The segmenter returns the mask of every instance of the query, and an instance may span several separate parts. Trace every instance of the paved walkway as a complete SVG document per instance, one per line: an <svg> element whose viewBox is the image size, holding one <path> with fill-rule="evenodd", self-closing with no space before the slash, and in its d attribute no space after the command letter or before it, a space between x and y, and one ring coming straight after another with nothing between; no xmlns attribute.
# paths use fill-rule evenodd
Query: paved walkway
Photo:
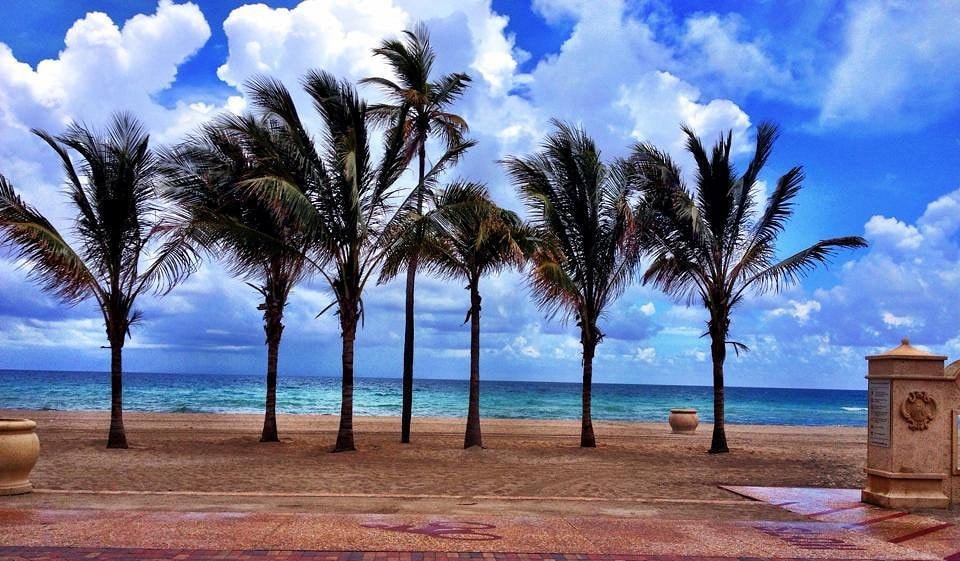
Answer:
<svg viewBox="0 0 960 561"><path fill-rule="evenodd" d="M453 553L431 552L416 553L402 552L370 552L358 553L342 552L242 550L232 551L198 550L105 549L64 548L32 548L0 547L0 561L76 561L92 559L103 561L205 561L224 560L247 561L298 561L302 560L333 561L702 561L760 561L755 558L738 557L712 558L702 557L593 554L589 555L508 553Z"/></svg>
<svg viewBox="0 0 960 561"><path fill-rule="evenodd" d="M109 560L314 559L333 561L633 561L715 559L824 559L960 561L960 531L952 525L921 516L862 505L853 490L730 487L730 491L792 511L800 520L756 521L712 520L671 520L660 517L508 516L481 515L457 516L234 512L178 512L126 510L0 509L0 561L101 559Z"/></svg>
<svg viewBox="0 0 960 561"><path fill-rule="evenodd" d="M770 487L724 486L729 491L777 506L816 521L840 524L848 531L864 534L891 543L904 545L916 550L932 554L947 561L960 561L960 527L931 518L903 511L890 510L860 502L860 490L849 489L783 488Z"/></svg>

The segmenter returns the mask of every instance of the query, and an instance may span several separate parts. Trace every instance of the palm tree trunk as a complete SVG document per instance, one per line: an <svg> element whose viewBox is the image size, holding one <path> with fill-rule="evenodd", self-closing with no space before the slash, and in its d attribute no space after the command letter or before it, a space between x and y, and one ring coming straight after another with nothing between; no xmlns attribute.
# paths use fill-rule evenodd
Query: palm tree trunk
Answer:
<svg viewBox="0 0 960 561"><path fill-rule="evenodd" d="M111 419L108 437L107 448L117 448L124 449L128 448L122 416L122 339L119 343L111 341Z"/></svg>
<svg viewBox="0 0 960 561"><path fill-rule="evenodd" d="M267 337L267 366L265 412L264 422L260 442L279 442L276 418L276 395L278 364L278 354L283 330L282 319L282 312L278 312L268 301L266 307L266 322L265 329Z"/></svg>
<svg viewBox="0 0 960 561"><path fill-rule="evenodd" d="M708 453L729 453L725 433L724 408L724 375L723 368L726 352L726 333L718 327L713 326L718 322L711 321L710 333L711 337L711 348L713 368L714 416L714 426L711 447Z"/></svg>
<svg viewBox="0 0 960 561"><path fill-rule="evenodd" d="M354 371L354 347L356 335L356 320L341 320L342 335L342 391L340 420L337 440L333 452L355 451L353 428L353 393Z"/></svg>
<svg viewBox="0 0 960 561"><path fill-rule="evenodd" d="M401 443L409 443L412 411L413 372L414 350L414 300L417 260L414 256L408 263L406 279L404 343L403 354L402 389L401 434Z"/></svg>
<svg viewBox="0 0 960 561"><path fill-rule="evenodd" d="M583 371L582 394L582 408L581 447L590 448L596 447L596 442L592 422L591 408L592 392L592 379L593 361L595 354L596 344L594 336L585 330L582 332L583 350Z"/></svg>
<svg viewBox="0 0 960 561"><path fill-rule="evenodd" d="M480 378L479 365L480 343L480 323L481 299L478 288L478 278L470 281L470 291L471 305L470 312L471 324L469 402L464 444L464 449L476 446L482 447L482 440L480 420Z"/></svg>
<svg viewBox="0 0 960 561"><path fill-rule="evenodd" d="M415 286L418 263L417 255L413 255L407 267L405 302L405 324L403 358L402 387L401 436L401 443L409 443L412 413L413 375L414 353L414 330ZM417 211L419 215L423 213L423 191L425 171L425 145L421 144L418 154L419 166L418 178Z"/></svg>

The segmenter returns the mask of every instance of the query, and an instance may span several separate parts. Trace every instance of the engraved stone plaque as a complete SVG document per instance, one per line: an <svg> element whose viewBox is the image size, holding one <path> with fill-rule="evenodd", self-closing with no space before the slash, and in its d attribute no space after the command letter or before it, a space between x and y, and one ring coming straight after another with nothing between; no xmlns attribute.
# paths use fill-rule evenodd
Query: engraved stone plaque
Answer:
<svg viewBox="0 0 960 561"><path fill-rule="evenodd" d="M890 447L891 403L891 380L868 380L868 443L875 446Z"/></svg>

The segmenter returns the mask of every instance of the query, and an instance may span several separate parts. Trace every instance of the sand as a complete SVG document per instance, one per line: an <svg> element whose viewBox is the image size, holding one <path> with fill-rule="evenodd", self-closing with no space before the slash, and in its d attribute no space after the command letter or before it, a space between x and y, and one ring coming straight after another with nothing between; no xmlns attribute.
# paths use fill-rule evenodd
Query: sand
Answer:
<svg viewBox="0 0 960 561"><path fill-rule="evenodd" d="M354 421L358 452L330 454L338 421L334 416L283 415L279 418L280 444L260 444L258 438L262 420L259 415L126 413L125 420L130 450L107 450L104 445L109 416L104 412L1 411L1 417L26 417L38 421L42 455L30 479L41 492L20 500L23 505L71 507L124 505L222 509L278 506L338 508L348 512L386 512L410 509L450 511L480 505L498 512L588 511L615 515L669 505L670 509L742 513L745 502L717 485L802 486L857 488L862 485L865 456L865 429L844 427L728 426L731 454L707 455L711 426L702 424L695 436L672 435L665 423L596 422L598 449L579 449L578 421L483 420L485 450L462 451L463 421L458 419L414 419L411 445L398 444L399 419L362 416ZM159 495L131 495L127 492L164 493Z"/></svg>

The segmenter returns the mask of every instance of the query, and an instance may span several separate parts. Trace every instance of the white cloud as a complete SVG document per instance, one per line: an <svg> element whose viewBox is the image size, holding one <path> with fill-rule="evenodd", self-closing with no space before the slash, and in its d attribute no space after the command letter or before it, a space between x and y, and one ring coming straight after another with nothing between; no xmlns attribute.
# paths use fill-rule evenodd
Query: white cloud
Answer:
<svg viewBox="0 0 960 561"><path fill-rule="evenodd" d="M909 335L914 339L934 346L942 345L959 334L952 307L945 304L960 299L960 241L957 237L959 218L956 212L960 195L959 189L936 198L929 203L921 216L912 222L896 217L872 216L865 225L865 234L872 245L868 250L856 253L856 260L846 263L840 271L841 282L833 288L815 291L814 297L823 305L817 322L810 321L810 329L826 331L833 345L890 347L900 336Z"/></svg>
<svg viewBox="0 0 960 561"><path fill-rule="evenodd" d="M534 345L529 344L528 340L522 335L519 335L514 338L512 342L506 345L502 350L510 354L520 355L527 358L539 358L541 353Z"/></svg>
<svg viewBox="0 0 960 561"><path fill-rule="evenodd" d="M865 225L865 235L869 241L878 245L903 250L914 250L920 247L924 237L915 226L909 225L897 219L874 215L868 221Z"/></svg>
<svg viewBox="0 0 960 561"><path fill-rule="evenodd" d="M0 107L5 115L4 126L24 130L37 126L58 128L70 119L101 123L113 110L124 109L133 111L154 125L160 125L169 111L156 103L151 96L170 87L176 77L178 67L204 44L210 35L210 29L201 11L194 4L175 4L168 0L161 0L154 15L136 15L119 27L104 13L92 12L73 24L66 34L64 47L57 58L39 61L35 70L17 60L7 45L0 45Z"/></svg>
<svg viewBox="0 0 960 561"><path fill-rule="evenodd" d="M885 310L881 315L884 324L890 327L913 327L917 322L913 317L907 316L898 316Z"/></svg>
<svg viewBox="0 0 960 561"><path fill-rule="evenodd" d="M649 317L656 313L656 308L653 302L648 302L639 307L639 311L644 315Z"/></svg>
<svg viewBox="0 0 960 561"><path fill-rule="evenodd" d="M655 347L639 347L636 348L632 357L635 360L651 364L655 361L657 355Z"/></svg>
<svg viewBox="0 0 960 561"><path fill-rule="evenodd" d="M264 4L248 4L233 10L223 24L229 43L229 58L218 70L218 76L230 85L238 86L255 74L268 74L282 79L292 87L308 68L323 68L339 76L363 77L383 73L386 67L371 55L371 49L377 46L383 37L394 34L410 22L408 14L388 0L367 0L356 2L345 0L308 0L292 8L271 8Z"/></svg>
<svg viewBox="0 0 960 561"><path fill-rule="evenodd" d="M869 0L851 3L847 16L844 53L832 71L830 81L823 96L820 123L831 127L849 123L863 123L871 126L916 128L936 117L955 103L957 89L960 85L960 75L955 68L960 54L960 36L955 32L960 26L960 2L918 2Z"/></svg>
<svg viewBox="0 0 960 561"><path fill-rule="evenodd" d="M61 171L50 148L29 132L32 127L58 134L69 121L79 121L101 127L112 112L124 110L132 111L154 131L154 140L170 139L179 132L192 128L205 114L195 112L188 102L180 101L170 110L156 102L154 96L170 87L176 78L178 67L202 46L210 35L210 29L200 10L194 4L175 4L168 0L161 0L154 15L136 15L119 27L104 13L92 12L74 23L66 33L64 45L57 58L42 60L33 68L18 60L8 45L0 43L0 165L0 171L18 186L30 202L37 204L61 227L69 214L59 191Z"/></svg>
<svg viewBox="0 0 960 561"><path fill-rule="evenodd" d="M751 147L745 133L750 126L749 117L733 101L713 99L705 103L700 100L699 89L667 72L654 71L644 75L633 84L621 85L617 106L626 110L630 117L632 128L629 133L635 140L650 141L670 149L675 154L683 154L685 138L678 129L681 123L689 125L706 142L710 142L729 129L734 129L735 149L746 153Z"/></svg>
<svg viewBox="0 0 960 561"><path fill-rule="evenodd" d="M102 321L98 318L47 320L0 317L0 345L13 348L28 347L36 347L82 349L96 349L103 345L105 341Z"/></svg>
<svg viewBox="0 0 960 561"><path fill-rule="evenodd" d="M759 90L777 96L784 96L783 89L789 88L792 77L789 71L777 67L768 55L763 44L755 41L743 41L739 39L743 32L743 25L737 16L719 16L715 14L697 14L686 20L681 42L682 46L689 51L687 68L714 76L729 90L739 92Z"/></svg>
<svg viewBox="0 0 960 561"><path fill-rule="evenodd" d="M776 317L787 316L796 319L798 323L802 324L808 321L812 312L819 312L821 309L821 304L816 300L811 299L803 301L793 300L788 300L788 307L781 307L770 310L769 315Z"/></svg>

